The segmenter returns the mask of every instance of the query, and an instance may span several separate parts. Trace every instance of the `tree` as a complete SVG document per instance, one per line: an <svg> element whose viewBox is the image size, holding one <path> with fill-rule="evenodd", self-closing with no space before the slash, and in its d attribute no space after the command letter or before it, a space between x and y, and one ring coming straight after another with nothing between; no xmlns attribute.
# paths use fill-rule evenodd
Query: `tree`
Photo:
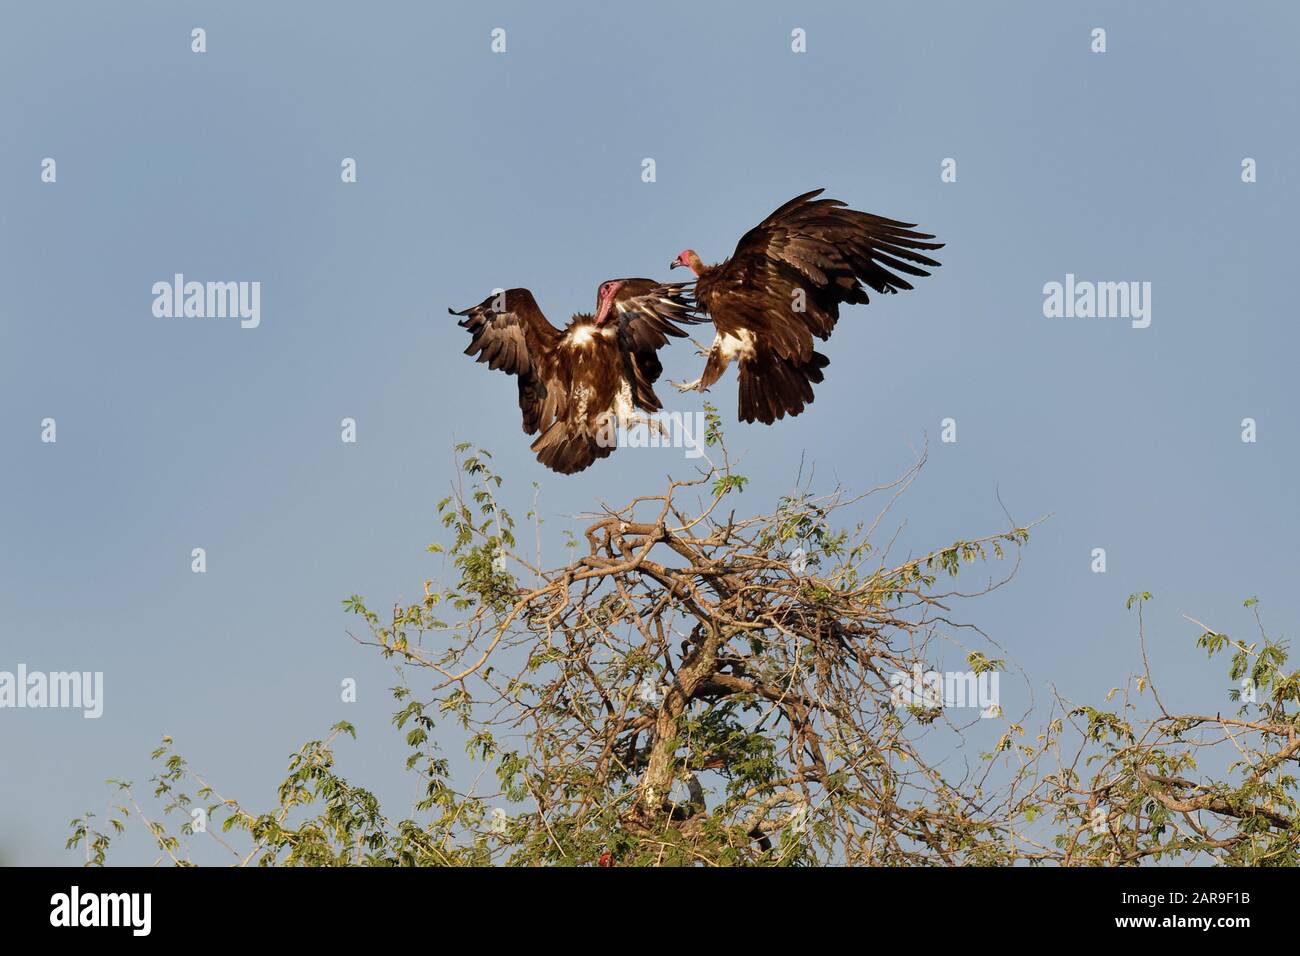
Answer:
<svg viewBox="0 0 1300 956"><path fill-rule="evenodd" d="M100 864L131 816L142 819L166 860L186 865L198 805L235 863L270 865L487 865L1132 864L1175 857L1242 864L1295 865L1300 832L1294 799L1299 675L1285 672L1285 648L1264 635L1249 645L1199 625L1199 643L1212 656L1228 652L1240 708L1235 716L1168 714L1147 670L1125 683L1117 711L1053 700L1045 725L1033 735L984 697L1007 666L980 629L955 621L951 606L1003 585L1013 576L1030 528L1017 526L900 561L889 558L897 533L884 530L894 507L924 464L924 453L900 479L862 493L813 494L808 478L767 513L741 518L729 507L746 485L730 464L712 408L706 442L717 457L697 477L595 514L563 566L542 567L540 519L534 510L539 556L526 557L488 452L460 445L458 482L438 507L451 542L429 548L446 555L450 584L425 583L423 600L382 617L357 595L344 603L368 628L357 640L398 661L411 680L394 691L410 754L405 767L421 779L424 796L408 819L390 820L373 794L339 775L333 752L346 723L294 753L273 809L258 812L217 794L164 737L153 782L158 810L147 816L126 781L105 833L92 813L75 820L69 843ZM1005 569L969 593L955 589L958 572L987 561ZM944 676L931 666L950 647L961 647L968 671ZM446 756L452 741L463 742L472 773ZM1197 781L1198 766L1219 761L1222 773ZM871 519L841 520L880 501ZM1134 597L1145 665L1141 594Z"/></svg>

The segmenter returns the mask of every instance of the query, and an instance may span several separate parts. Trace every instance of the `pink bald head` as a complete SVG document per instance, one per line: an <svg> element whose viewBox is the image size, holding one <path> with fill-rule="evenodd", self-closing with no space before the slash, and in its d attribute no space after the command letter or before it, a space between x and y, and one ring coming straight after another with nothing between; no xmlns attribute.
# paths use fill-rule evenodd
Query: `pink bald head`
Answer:
<svg viewBox="0 0 1300 956"><path fill-rule="evenodd" d="M602 284L598 290L597 312L594 323L601 326L608 319L616 294L623 285L622 281L612 280Z"/></svg>
<svg viewBox="0 0 1300 956"><path fill-rule="evenodd" d="M694 250L688 248L679 253L677 257L670 263L670 269L682 266L689 268L697 276L701 274L703 270L703 265L699 257Z"/></svg>

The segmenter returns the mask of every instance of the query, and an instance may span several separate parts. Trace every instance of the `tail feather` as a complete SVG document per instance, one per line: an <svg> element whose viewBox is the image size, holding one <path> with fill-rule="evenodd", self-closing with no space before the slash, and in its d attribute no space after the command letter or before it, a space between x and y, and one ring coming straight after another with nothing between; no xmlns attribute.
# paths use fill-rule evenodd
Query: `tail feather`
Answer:
<svg viewBox="0 0 1300 956"><path fill-rule="evenodd" d="M762 350L750 359L742 361L739 373L739 418L743 421L770 424L787 416L796 417L815 400L812 385L822 383L829 359L821 353L813 351L807 362L782 357L771 350Z"/></svg>
<svg viewBox="0 0 1300 956"><path fill-rule="evenodd" d="M538 461L548 468L561 474L572 474L583 471L597 460L605 458L612 454L616 447L614 441L601 441L601 436L585 431L576 432L571 429L568 421L562 419L556 421L541 434L530 446Z"/></svg>

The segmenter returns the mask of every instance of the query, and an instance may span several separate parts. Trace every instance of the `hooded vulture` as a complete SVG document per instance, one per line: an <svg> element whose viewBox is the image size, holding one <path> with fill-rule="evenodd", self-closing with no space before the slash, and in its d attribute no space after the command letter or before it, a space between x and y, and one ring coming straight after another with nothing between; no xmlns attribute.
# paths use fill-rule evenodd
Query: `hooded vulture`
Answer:
<svg viewBox="0 0 1300 956"><path fill-rule="evenodd" d="M931 235L911 231L913 225L854 210L834 199L815 199L824 190L818 189L789 200L741 238L731 258L707 267L692 249L683 250L669 267L688 266L696 275L695 296L700 310L712 318L717 333L700 380L677 387L703 391L715 382L734 358L739 360L739 419L770 424L779 419L800 414L814 398L812 385L822 381L828 358L813 349L813 337L828 339L839 317L840 303L866 304L870 300L862 284L883 295L914 287L902 276L928 277L925 267L938 267L939 263L921 252L943 248Z"/></svg>
<svg viewBox="0 0 1300 956"><path fill-rule="evenodd" d="M530 447L543 465L562 474L573 474L612 454L617 444L617 429L638 420L634 408L654 412L663 408L652 387L663 370L656 353L672 338L687 335L676 323L694 323L691 299L684 286L640 278L610 280L599 286L596 315L576 313L563 331L550 324L527 289L499 290L477 305L451 314L465 317L458 323L473 337L465 352L492 368L516 376L524 433L539 435Z"/></svg>

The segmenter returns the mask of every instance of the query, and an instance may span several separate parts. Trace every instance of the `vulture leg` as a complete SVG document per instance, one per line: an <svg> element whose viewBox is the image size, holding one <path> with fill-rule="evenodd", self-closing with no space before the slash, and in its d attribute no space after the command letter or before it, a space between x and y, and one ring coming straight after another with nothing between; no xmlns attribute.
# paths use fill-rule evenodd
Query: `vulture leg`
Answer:
<svg viewBox="0 0 1300 956"><path fill-rule="evenodd" d="M658 434L671 442L671 432L667 427L663 421L652 417L651 416L633 416L629 421L633 424L641 424L645 425L649 434Z"/></svg>
<svg viewBox="0 0 1300 956"><path fill-rule="evenodd" d="M706 392L722 376L734 356L745 353L741 350L747 346L752 347L752 334L742 328L740 337L718 333L712 346L707 352L697 343L699 354L707 358L703 374L693 382L685 383L671 382L681 392L693 391Z"/></svg>

